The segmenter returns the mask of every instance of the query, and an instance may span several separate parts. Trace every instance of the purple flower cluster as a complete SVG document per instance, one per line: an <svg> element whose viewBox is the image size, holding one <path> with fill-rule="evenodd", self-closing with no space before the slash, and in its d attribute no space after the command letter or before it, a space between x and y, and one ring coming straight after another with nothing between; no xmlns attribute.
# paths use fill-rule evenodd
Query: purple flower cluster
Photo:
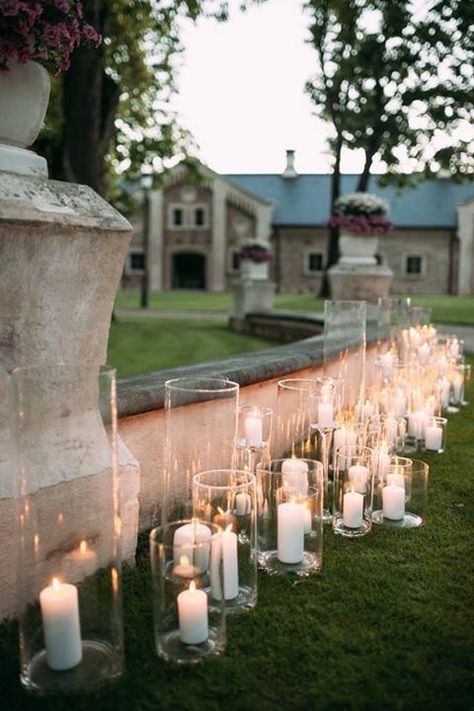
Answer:
<svg viewBox="0 0 474 711"><path fill-rule="evenodd" d="M243 246L238 254L240 260L248 260L252 261L256 263L260 263L264 262L271 261L272 257L272 253L263 246L256 244L252 244Z"/></svg>
<svg viewBox="0 0 474 711"><path fill-rule="evenodd" d="M30 60L36 60L48 68L56 75L69 69L71 53L82 43L87 42L97 47L103 40L92 26L83 21L83 4L78 0L0 0L0 70L8 70L8 59L22 64Z"/></svg>
<svg viewBox="0 0 474 711"><path fill-rule="evenodd" d="M379 214L355 215L338 213L332 216L328 223L330 227L338 227L342 230L362 236L372 236L385 235L393 230L393 224L385 217Z"/></svg>

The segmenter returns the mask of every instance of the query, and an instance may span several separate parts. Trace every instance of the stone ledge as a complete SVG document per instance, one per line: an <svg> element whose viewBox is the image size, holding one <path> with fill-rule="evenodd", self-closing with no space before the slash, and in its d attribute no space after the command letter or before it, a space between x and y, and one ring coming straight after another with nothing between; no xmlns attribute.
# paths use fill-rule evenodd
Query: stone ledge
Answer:
<svg viewBox="0 0 474 711"><path fill-rule="evenodd" d="M182 377L219 376L228 378L238 383L242 387L277 378L317 365L322 365L324 358L323 346L324 342L323 336L319 335L292 343L264 350L221 359L201 364L183 366L119 379L117 389L118 414L120 419L164 408L164 386L167 379ZM334 345L334 356L344 348L350 348L352 344L348 340L344 339ZM376 342L377 338L376 328L371 328L367 340L368 344Z"/></svg>

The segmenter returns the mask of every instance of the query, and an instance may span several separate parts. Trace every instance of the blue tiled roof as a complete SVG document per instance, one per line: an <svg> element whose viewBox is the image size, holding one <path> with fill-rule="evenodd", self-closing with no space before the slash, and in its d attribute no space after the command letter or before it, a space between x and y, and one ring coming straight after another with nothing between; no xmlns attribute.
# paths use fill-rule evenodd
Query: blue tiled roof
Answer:
<svg viewBox="0 0 474 711"><path fill-rule="evenodd" d="M316 226L325 224L329 216L330 174L303 174L294 179L285 179L281 175L269 174L234 174L223 176L258 196L271 201L275 206L273 221L274 225ZM371 178L370 191L382 197L390 203L390 218L397 227L455 228L457 223L456 206L474 197L474 184L470 183L457 184L448 179L437 179L421 182L415 187L405 188L400 194L395 187L379 187L376 177ZM342 180L342 193L353 192L356 188L358 175L343 175Z"/></svg>

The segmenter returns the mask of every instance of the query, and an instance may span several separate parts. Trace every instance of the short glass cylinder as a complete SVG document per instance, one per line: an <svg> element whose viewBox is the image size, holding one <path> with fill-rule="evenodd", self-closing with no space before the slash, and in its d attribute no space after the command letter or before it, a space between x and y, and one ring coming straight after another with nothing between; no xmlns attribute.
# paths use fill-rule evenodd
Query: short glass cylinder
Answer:
<svg viewBox="0 0 474 711"><path fill-rule="evenodd" d="M377 524L393 528L412 528L421 526L425 522L426 516L427 493L429 469L428 464L419 460L413 460L401 457L392 457L390 462L383 471L379 473L374 491L373 521Z"/></svg>
<svg viewBox="0 0 474 711"><path fill-rule="evenodd" d="M430 452L443 453L445 449L446 445L447 419L442 417L429 417L426 422L424 441L424 450Z"/></svg>
<svg viewBox="0 0 474 711"><path fill-rule="evenodd" d="M180 663L196 663L206 657L220 654L224 651L226 643L225 604L220 592L223 587L223 557L219 553L226 544L223 538L222 531L218 526L194 519L186 519L153 529L150 534L150 552L152 579L155 645L157 654L165 660Z"/></svg>
<svg viewBox="0 0 474 711"><path fill-rule="evenodd" d="M257 601L257 547L256 524L257 516L256 483L254 474L245 470L229 469L227 470L212 470L201 472L195 475L193 481L193 500L194 516L219 526L223 534L222 545L225 607L228 613L243 612L254 607Z"/></svg>
<svg viewBox="0 0 474 711"><path fill-rule="evenodd" d="M123 644L121 596L119 484L117 465L115 371L110 368L57 366L15 370L11 378L12 407L15 431L18 491L18 609L20 640L21 683L29 690L52 693L89 689L118 676L123 669Z"/></svg>
<svg viewBox="0 0 474 711"><path fill-rule="evenodd" d="M323 554L323 465L316 460L291 458L275 460L257 465L258 533L258 554L259 566L268 573L274 575L293 575L305 577L321 570Z"/></svg>
<svg viewBox="0 0 474 711"><path fill-rule="evenodd" d="M226 379L201 377L195 378L186 377L170 380L165 383L165 441L163 490L157 520L163 525L169 521L193 516L192 484L193 476L198 472L213 468L225 468L234 466L239 385Z"/></svg>
<svg viewBox="0 0 474 711"><path fill-rule="evenodd" d="M338 534L348 537L360 537L370 532L372 525L372 505L374 470L375 466L373 452L370 448L358 446L355 452L352 447L342 447L336 450L333 513L333 530Z"/></svg>
<svg viewBox="0 0 474 711"><path fill-rule="evenodd" d="M263 459L269 457L272 429L273 411L271 408L248 405L238 407L238 416L236 446L236 459L235 464L237 468L244 469L255 472L256 464Z"/></svg>

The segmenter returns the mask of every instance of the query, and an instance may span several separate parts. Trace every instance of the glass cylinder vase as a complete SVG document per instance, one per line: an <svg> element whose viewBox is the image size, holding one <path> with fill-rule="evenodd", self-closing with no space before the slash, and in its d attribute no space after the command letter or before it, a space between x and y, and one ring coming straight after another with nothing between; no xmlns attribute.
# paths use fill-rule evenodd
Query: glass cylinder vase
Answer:
<svg viewBox="0 0 474 711"><path fill-rule="evenodd" d="M224 561L223 568L224 582L223 595L227 612L232 613L243 612L255 606L257 601L257 543L256 532L257 508L255 475L248 471L234 469L202 471L194 476L193 485L194 516L219 526L223 535L221 553Z"/></svg>
<svg viewBox="0 0 474 711"><path fill-rule="evenodd" d="M375 464L372 450L367 447L357 446L355 453L353 448L345 446L336 450L336 464L334 488L333 519L333 529L335 533L351 538L363 536L370 532L372 525L372 509L373 485Z"/></svg>
<svg viewBox="0 0 474 711"><path fill-rule="evenodd" d="M221 654L226 647L225 603L220 593L223 586L223 559L214 553L215 547L222 538L222 532L219 526L195 518L170 523L152 530L150 534L150 553L152 576L155 646L157 654L167 661L178 663L197 663L206 657Z"/></svg>
<svg viewBox="0 0 474 711"><path fill-rule="evenodd" d="M367 305L365 301L351 301L338 300L334 301L325 301L324 340L324 362L325 374L343 378L345 382L343 407L350 412L354 411L356 404L364 400L365 386L366 332Z"/></svg>
<svg viewBox="0 0 474 711"><path fill-rule="evenodd" d="M319 571L322 565L323 545L323 465L316 460L291 458L275 460L257 465L258 517L258 550L259 566L268 573L274 575L293 575L305 577Z"/></svg>
<svg viewBox="0 0 474 711"><path fill-rule="evenodd" d="M256 464L263 459L270 459L270 454L273 414L273 410L268 407L261 407L250 405L245 405L238 408L238 417L235 466L239 469L243 469L255 473Z"/></svg>
<svg viewBox="0 0 474 711"><path fill-rule="evenodd" d="M226 379L201 377L195 378L184 377L167 381L165 385L165 428L164 479L160 513L156 516L162 525L170 521L193 516L192 482L195 473L208 469L234 467L239 385Z"/></svg>
<svg viewBox="0 0 474 711"><path fill-rule="evenodd" d="M391 528L415 528L421 526L425 522L426 516L427 492L429 471L429 465L419 460L414 460L402 457L391 457L387 461L385 466L378 472L376 484L374 490L373 520L376 524Z"/></svg>
<svg viewBox="0 0 474 711"><path fill-rule="evenodd" d="M119 675L123 666L120 542L119 484L117 466L115 370L90 366L58 366L15 370L12 375L12 409L14 417L18 490L18 608L20 639L21 682L29 690L45 692L67 692L92 688Z"/></svg>

